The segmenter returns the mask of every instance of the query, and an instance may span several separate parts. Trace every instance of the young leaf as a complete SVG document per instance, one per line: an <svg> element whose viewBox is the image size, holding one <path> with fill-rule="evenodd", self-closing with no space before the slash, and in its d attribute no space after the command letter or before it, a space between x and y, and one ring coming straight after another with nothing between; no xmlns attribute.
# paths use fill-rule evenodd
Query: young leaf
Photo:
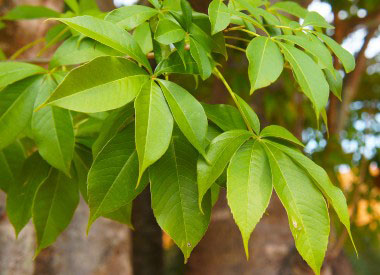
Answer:
<svg viewBox="0 0 380 275"><path fill-rule="evenodd" d="M16 237L29 221L32 215L32 206L35 195L38 188L47 177L51 168L40 156L38 153L34 153L26 160L19 175L17 180L11 183L7 198L7 215L15 230Z"/></svg>
<svg viewBox="0 0 380 275"><path fill-rule="evenodd" d="M212 29L211 34L215 34L223 30L229 25L231 20L231 16L228 7L224 4L222 0L213 0L210 4L208 10L209 15Z"/></svg>
<svg viewBox="0 0 380 275"><path fill-rule="evenodd" d="M245 117L246 117L248 122L250 126L256 134L259 134L260 132L260 122L257 115L252 108L246 101L236 94L235 95L235 96L237 99L243 112Z"/></svg>
<svg viewBox="0 0 380 275"><path fill-rule="evenodd" d="M295 240L296 247L300 254L316 274L320 275L320 269L322 265L327 247L330 228L327 206L322 194L315 186L305 171L291 160L288 156L276 148L264 142L270 163L274 188L287 212L291 231Z"/></svg>
<svg viewBox="0 0 380 275"><path fill-rule="evenodd" d="M146 72L133 62L121 57L114 57L104 56L98 58L71 71L44 104L52 105L75 111L92 113L110 110L118 108L132 101L140 91L142 86L149 78Z"/></svg>
<svg viewBox="0 0 380 275"><path fill-rule="evenodd" d="M324 72L331 91L335 96L341 100L342 99L341 97L343 85L343 80L342 76L339 71L335 70L335 72L334 76L331 72L331 71L325 69Z"/></svg>
<svg viewBox="0 0 380 275"><path fill-rule="evenodd" d="M150 64L148 60L137 43L129 33L120 27L115 24L111 22L106 21L90 16L79 16L74 18L56 19L58 20L84 35L89 37L114 49L118 51L128 55L147 68L151 73L151 68Z"/></svg>
<svg viewBox="0 0 380 275"><path fill-rule="evenodd" d="M152 17L158 14L157 10L146 6L140 5L133 5L129 6L125 6L114 10L109 13L105 18L106 21L110 21L123 28L129 30L131 30L137 27L141 24L148 20Z"/></svg>
<svg viewBox="0 0 380 275"><path fill-rule="evenodd" d="M310 12L308 12L306 16L302 25L303 26L309 26L325 28L329 29L333 29L334 27L328 23L327 22L319 13L312 11Z"/></svg>
<svg viewBox="0 0 380 275"><path fill-rule="evenodd" d="M143 174L148 167L161 158L168 148L172 134L173 126L173 118L160 88L153 80L146 83L135 100L136 122L136 132L135 136L136 142L136 146L139 162L139 183Z"/></svg>
<svg viewBox="0 0 380 275"><path fill-rule="evenodd" d="M132 202L135 197L144 190L148 182L146 177L143 178L138 188L136 190L139 168L137 155L135 147L135 139L134 134L135 128L133 122L125 129L110 140L97 156L88 174L88 193L90 213L88 229L96 219L101 216L112 212Z"/></svg>
<svg viewBox="0 0 380 275"><path fill-rule="evenodd" d="M286 129L280 126L276 125L270 125L263 129L260 134L260 137L265 138L276 138L286 140L303 147L305 146L290 132Z"/></svg>
<svg viewBox="0 0 380 275"><path fill-rule="evenodd" d="M238 110L234 107L230 105L220 104L211 104L201 103L204 109L209 120L216 124L218 127L224 131L227 131L239 129L247 129L244 121L241 115Z"/></svg>
<svg viewBox="0 0 380 275"><path fill-rule="evenodd" d="M207 131L207 118L204 110L201 104L187 91L178 85L172 82L163 80L159 80L160 85L176 122L181 131L191 144L204 156L206 156L205 147L205 139Z"/></svg>
<svg viewBox="0 0 380 275"><path fill-rule="evenodd" d="M178 42L184 39L186 35L186 32L179 25L168 19L163 19L158 22L158 23L154 38L160 43L166 45L167 45Z"/></svg>
<svg viewBox="0 0 380 275"><path fill-rule="evenodd" d="M270 9L279 10L283 11L297 17L301 18L305 18L308 13L307 9L304 8L299 5L298 3L289 1L281 1L276 3L270 7Z"/></svg>
<svg viewBox="0 0 380 275"><path fill-rule="evenodd" d="M9 187L15 184L16 180L19 176L25 159L25 153L21 143L17 142L5 148L0 152L0 173L1 177L0 182L0 188L5 192L9 191Z"/></svg>
<svg viewBox="0 0 380 275"><path fill-rule="evenodd" d="M0 91L0 150L1 150L14 142L21 133L28 125L32 116L35 99L37 95L39 87L43 80L43 76L36 76L15 83Z"/></svg>
<svg viewBox="0 0 380 275"><path fill-rule="evenodd" d="M148 54L148 53L153 51L153 44L150 26L148 22L145 22L138 26L135 30L133 34L133 36L137 43L138 43L144 54Z"/></svg>
<svg viewBox="0 0 380 275"><path fill-rule="evenodd" d="M183 253L186 261L189 257L191 252L206 232L210 219L211 205L209 196L203 205L205 214L201 213L197 203L198 194L197 189L197 182L196 167L198 154L186 140L182 135L174 135L168 150L162 158L150 168L151 193L152 197L152 208L157 221L160 226L174 241L179 246Z"/></svg>
<svg viewBox="0 0 380 275"><path fill-rule="evenodd" d="M60 17L60 13L44 6L19 5L17 5L17 6L8 12L5 16L1 17L2 20L15 20L45 18L56 17Z"/></svg>
<svg viewBox="0 0 380 275"><path fill-rule="evenodd" d="M34 112L32 116L31 126L33 138L37 145L40 154L49 164L65 173L66 175L70 174L71 161L73 157L75 140L72 118L70 112L67 110L52 106L49 106L37 112ZM46 76L41 84L34 106L37 107L43 103L50 95L53 92L57 85L51 76Z"/></svg>
<svg viewBox="0 0 380 275"><path fill-rule="evenodd" d="M324 41L327 45L341 61L345 69L346 73L348 73L354 70L355 66L355 59L351 53L350 53L340 45L334 40L326 35L323 34L318 32L314 32L320 39Z"/></svg>
<svg viewBox="0 0 380 275"><path fill-rule="evenodd" d="M302 90L311 101L312 101L317 117L319 117L319 113L327 104L329 93L329 87L327 82L322 71L318 66L307 54L296 48L292 46L283 43L279 43L284 52L285 57L290 64L297 80Z"/></svg>
<svg viewBox="0 0 380 275"><path fill-rule="evenodd" d="M34 198L32 210L33 221L37 236L37 244L36 255L38 255L40 251L55 242L56 238L64 231L69 224L72 218L79 201L79 195L77 183L67 177L63 174L53 169L46 180L40 185Z"/></svg>
<svg viewBox="0 0 380 275"><path fill-rule="evenodd" d="M215 138L211 143L208 149L207 154L208 163L202 158L198 159L197 168L197 173L199 196L199 207L201 208L203 198L206 193L223 172L230 160L234 153L238 150L241 145L251 137L251 133L245 130L233 130L224 133Z"/></svg>
<svg viewBox="0 0 380 275"><path fill-rule="evenodd" d="M49 65L51 69L63 65L74 65L84 63L92 60L98 57L103 56L122 56L122 53L100 43L89 38L84 39L80 36L76 36L68 39L57 49L52 58Z"/></svg>
<svg viewBox="0 0 380 275"><path fill-rule="evenodd" d="M342 191L337 187L333 185L324 169L316 164L311 160L298 151L277 143L269 141L265 141L269 144L276 147L285 153L291 158L299 165L304 168L306 172L310 175L316 185L324 195L330 204L332 205L340 220L346 228L354 246L355 246L353 240L350 227L350 219L346 199Z"/></svg>
<svg viewBox="0 0 380 275"><path fill-rule="evenodd" d="M263 148L259 141L250 140L239 148L231 160L230 164L227 171L227 197L229 205L235 221L241 232L247 257L248 259L248 243L251 234L257 224L268 206L273 188L269 161Z"/></svg>
<svg viewBox="0 0 380 275"><path fill-rule="evenodd" d="M109 141L125 126L126 122L130 121L135 112L134 107L132 102L124 107L113 112L105 119L101 128L99 134L92 147L93 158L95 158L104 147L107 143Z"/></svg>
<svg viewBox="0 0 380 275"><path fill-rule="evenodd" d="M36 65L21 62L17 62L10 61L6 62L0 62L0 89L15 82L31 76L36 74L40 74L46 72L46 70Z"/></svg>
<svg viewBox="0 0 380 275"><path fill-rule="evenodd" d="M212 67L210 61L204 48L196 40L191 37L190 38L190 52L195 61L196 61L200 75L203 80L207 79L211 75L212 71Z"/></svg>
<svg viewBox="0 0 380 275"><path fill-rule="evenodd" d="M249 63L249 67L248 71L249 77L251 84L251 94L256 90L267 86L277 80L281 73L283 69L284 63L283 57L278 47L270 38L264 37L257 37L252 40L249 44L246 51Z"/></svg>

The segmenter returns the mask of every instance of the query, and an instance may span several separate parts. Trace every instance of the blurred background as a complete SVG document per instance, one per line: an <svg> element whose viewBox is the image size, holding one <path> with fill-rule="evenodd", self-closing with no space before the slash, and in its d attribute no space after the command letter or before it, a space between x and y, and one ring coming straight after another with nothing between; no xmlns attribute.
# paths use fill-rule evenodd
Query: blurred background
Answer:
<svg viewBox="0 0 380 275"><path fill-rule="evenodd" d="M249 98L249 84L247 76L247 61L244 55L238 52L230 52L229 61L222 63L224 72L235 91L248 100L261 119L263 125L274 124L282 125L291 131L306 144L305 153L327 170L334 183L342 188L348 200L354 236L359 253L357 258L344 230L333 215L330 242L322 274L357 275L380 275L380 43L380 0L301 0L296 2L323 15L336 28L328 33L356 57L357 66L353 72L347 75L341 71L344 80L342 101L331 94L328 110L329 136L326 127L317 127L310 102L299 92L289 71L285 71L280 79L270 87L257 91ZM133 216L134 230L107 220L99 219L87 238L86 230L88 210L85 204L81 204L70 226L52 247L45 250L33 261L35 240L32 225L28 225L16 242L12 228L5 215L4 195L0 193L0 275L101 275L106 274L135 275L181 275L235 275L312 274L295 249L286 214L277 198L273 196L270 207L253 233L250 244L250 260L246 260L239 231L233 221L222 191L220 198L213 211L212 220L206 235L194 251L188 263L184 265L182 256L169 237L163 234L155 222L150 206L149 192L145 192L135 202ZM46 30L51 22L44 23L42 19L16 22L8 22L0 29L0 47L8 57L25 45L46 35ZM196 89L192 78L180 78L180 83L188 88L197 98L210 103L231 103L227 92L219 81L212 78L201 84ZM57 10L65 10L63 0L0 0L0 15L20 4L44 5ZM101 9L106 11L118 6L145 2L132 0L97 0ZM196 11L207 12L209 0L189 0ZM40 43L31 48L19 58L32 60L44 45ZM50 57L47 51L44 57ZM336 68L340 69L339 65L336 61Z"/></svg>

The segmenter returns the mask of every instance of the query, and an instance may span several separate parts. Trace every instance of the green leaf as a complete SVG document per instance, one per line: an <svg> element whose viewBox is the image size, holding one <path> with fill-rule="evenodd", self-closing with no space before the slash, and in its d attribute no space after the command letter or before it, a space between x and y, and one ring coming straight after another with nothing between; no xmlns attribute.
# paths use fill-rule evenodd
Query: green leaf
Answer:
<svg viewBox="0 0 380 275"><path fill-rule="evenodd" d="M161 61L157 66L154 74L157 76L161 75L165 73L189 74L199 74L197 64L193 59L188 51L184 52L184 56L182 57L185 59L182 59L178 51L173 51L175 52L171 53L169 57ZM186 64L186 67L183 65Z"/></svg>
<svg viewBox="0 0 380 275"><path fill-rule="evenodd" d="M80 36L76 36L68 39L57 49L52 58L50 62L50 67L52 68L64 65L74 65L84 63L92 60L98 57L103 56L122 56L122 53L89 38L84 39Z"/></svg>
<svg viewBox="0 0 380 275"><path fill-rule="evenodd" d="M133 34L133 36L137 43L138 43L144 54L148 54L148 53L153 51L153 44L151 31L150 26L148 22L145 22L138 26L135 30Z"/></svg>
<svg viewBox="0 0 380 275"><path fill-rule="evenodd" d="M276 138L286 140L298 145L304 147L303 143L296 138L293 134L286 129L280 126L276 125L270 125L263 129L261 133L260 132L260 137L265 138Z"/></svg>
<svg viewBox="0 0 380 275"><path fill-rule="evenodd" d="M183 16L184 20L184 26L187 31L189 31L191 27L192 23L192 12L193 12L192 8L190 4L187 0L180 0L180 3Z"/></svg>
<svg viewBox="0 0 380 275"><path fill-rule="evenodd" d="M135 101L136 121L136 132L135 136L136 140L136 146L139 162L139 183L143 174L147 168L163 156L169 146L173 128L173 118L160 88L153 80L145 84L137 97Z"/></svg>
<svg viewBox="0 0 380 275"><path fill-rule="evenodd" d="M208 123L206 114L201 104L187 91L180 86L172 82L163 80L159 80L160 85L176 122L181 131L188 140L204 157L206 156L205 147L205 141Z"/></svg>
<svg viewBox="0 0 380 275"><path fill-rule="evenodd" d="M299 152L295 150L280 144L273 142L267 141L265 142L269 144L276 147L285 153L291 158L299 165L304 168L307 173L313 180L316 185L324 195L330 204L332 205L340 220L346 228L354 246L355 247L351 232L350 225L350 218L347 205L346 199L342 191L337 187L330 181L329 177L324 169L316 164L310 159Z"/></svg>
<svg viewBox="0 0 380 275"><path fill-rule="evenodd" d="M39 77L35 77L29 78L15 83L7 87L0 92L0 150L1 150L14 142L21 133L28 125L32 116L35 99L37 95L39 87L43 81L43 77Z"/></svg>
<svg viewBox="0 0 380 275"><path fill-rule="evenodd" d="M223 30L229 25L231 20L231 16L228 7L224 4L222 0L213 0L210 4L208 9L209 19L210 17L211 27L212 29L211 34L215 34Z"/></svg>
<svg viewBox="0 0 380 275"><path fill-rule="evenodd" d="M241 145L251 137L251 133L245 130L233 130L224 133L215 138L211 143L208 149L207 154L208 163L202 158L198 159L197 168L198 187L199 193L199 206L201 209L202 199L206 193L223 172L230 160L234 153L238 150Z"/></svg>
<svg viewBox="0 0 380 275"><path fill-rule="evenodd" d="M269 8L271 9L283 11L290 14L300 18L305 18L308 13L308 12L305 8L301 7L298 3L289 1L279 1L281 2L277 2Z"/></svg>
<svg viewBox="0 0 380 275"><path fill-rule="evenodd" d="M0 173L1 177L0 182L0 188L5 192L7 192L11 186L15 184L16 180L19 176L25 159L25 153L21 143L17 142L5 148L0 152Z"/></svg>
<svg viewBox="0 0 380 275"><path fill-rule="evenodd" d="M47 177L51 168L40 156L38 153L34 153L26 160L19 175L19 177L10 187L7 198L7 215L15 230L16 237L29 221L32 215L32 206L35 195L38 188Z"/></svg>
<svg viewBox="0 0 380 275"><path fill-rule="evenodd" d="M277 80L281 73L283 69L284 63L283 57L280 50L276 44L269 38L265 37L257 37L252 40L249 44L246 51L247 56L249 63L249 67L248 72L251 84L251 94L257 89L259 89L268 86L272 83Z"/></svg>
<svg viewBox="0 0 380 275"><path fill-rule="evenodd" d="M128 204L122 207L121 208L110 213L105 214L104 217L128 226L132 228L133 230L132 221L132 203L128 203Z"/></svg>
<svg viewBox="0 0 380 275"><path fill-rule="evenodd" d="M320 275L320 269L322 265L327 247L330 228L327 206L322 194L313 183L308 174L285 154L276 148L264 142L270 163L274 188L287 212L291 231L295 240L296 247L300 254L316 274Z"/></svg>
<svg viewBox="0 0 380 275"><path fill-rule="evenodd" d="M179 25L168 19L163 19L159 21L156 29L154 38L160 43L166 45L167 45L178 42L184 39L186 35L186 32Z"/></svg>
<svg viewBox="0 0 380 275"><path fill-rule="evenodd" d="M292 46L282 43L279 44L283 50L286 59L290 64L297 80L302 90L306 95L312 102L315 110L316 116L319 117L319 112L327 105L329 93L329 87L327 82L322 71L319 67L307 54L296 48Z"/></svg>
<svg viewBox="0 0 380 275"><path fill-rule="evenodd" d="M310 36L306 38L301 36L289 35L279 35L281 36L276 36L276 39L281 39L289 42L294 43L303 48L317 58L324 67L335 73L335 71L332 60L332 57L329 51L319 39L315 39L315 37L314 36Z"/></svg>
<svg viewBox="0 0 380 275"><path fill-rule="evenodd" d="M157 221L160 226L174 241L179 246L183 253L186 261L189 257L191 252L201 239L206 232L210 219L211 205L209 195L203 205L205 214L201 213L197 203L198 194L197 187L197 177L196 172L197 158L198 154L186 140L181 136L174 135L168 150L162 158L150 168L151 193L152 197L152 208Z"/></svg>
<svg viewBox="0 0 380 275"><path fill-rule="evenodd" d="M88 172L92 164L93 158L90 150L83 146L77 146L75 151L74 154L73 161L73 165L75 173L75 179L77 180L78 184L79 190L82 196L86 203L88 203L87 184L87 180Z"/></svg>
<svg viewBox="0 0 380 275"><path fill-rule="evenodd" d="M348 73L354 70L355 66L355 59L353 55L349 52L346 50L334 40L329 37L328 36L318 32L314 32L320 39L324 41L327 45L341 61L345 69L346 73Z"/></svg>
<svg viewBox="0 0 380 275"><path fill-rule="evenodd" d="M79 12L79 5L77 1L78 0L64 0L65 4L69 7L70 7L70 8L74 13L78 14Z"/></svg>
<svg viewBox="0 0 380 275"><path fill-rule="evenodd" d="M250 140L239 148L231 160L230 164L227 171L227 197L229 205L235 221L241 232L246 254L248 259L248 243L250 236L256 225L260 220L265 211L268 206L273 189L270 166L266 153L259 141Z"/></svg>
<svg viewBox="0 0 380 275"><path fill-rule="evenodd" d="M19 5L18 5L7 13L5 16L1 17L2 20L15 20L28 19L47 18L56 17L60 17L60 13L44 6Z"/></svg>
<svg viewBox="0 0 380 275"><path fill-rule="evenodd" d="M260 132L260 122L257 115L252 108L246 101L236 94L235 95L239 103L243 113L247 120L250 126L256 134L259 134Z"/></svg>
<svg viewBox="0 0 380 275"><path fill-rule="evenodd" d="M71 161L73 157L74 147L75 142L72 118L70 112L67 110L52 106L49 106L37 112L34 112L32 116L31 126L33 138L36 143L40 154L49 164L65 173L66 175L70 174ZM34 106L36 107L43 103L47 99L57 86L55 82L50 76L46 76L41 84Z"/></svg>
<svg viewBox="0 0 380 275"><path fill-rule="evenodd" d="M335 96L341 100L342 100L342 96L341 98L343 85L343 80L342 76L339 71L335 70L335 75L332 74L331 71L325 69L324 72L331 91Z"/></svg>
<svg viewBox="0 0 380 275"><path fill-rule="evenodd" d="M161 7L161 5L160 0L148 0L156 9L160 9Z"/></svg>
<svg viewBox="0 0 380 275"><path fill-rule="evenodd" d="M212 104L214 105L202 103L204 109L209 120L216 124L220 128L224 131L227 131L239 129L247 129L244 121L241 115L238 110L234 107L230 105L220 104Z"/></svg>
<svg viewBox="0 0 380 275"><path fill-rule="evenodd" d="M204 80L211 76L212 71L212 67L210 61L204 48L196 40L191 37L190 38L190 52L195 61L196 61L201 78Z"/></svg>
<svg viewBox="0 0 380 275"><path fill-rule="evenodd" d="M109 21L127 30L131 30L137 27L154 16L158 14L157 10L146 6L140 5L132 5L130 6L125 6L114 10L109 13L105 18L106 21Z"/></svg>
<svg viewBox="0 0 380 275"><path fill-rule="evenodd" d="M36 74L40 74L45 72L45 69L36 65L20 62L6 61L8 62L0 62L0 89L3 88L8 85Z"/></svg>
<svg viewBox="0 0 380 275"><path fill-rule="evenodd" d="M145 71L133 62L121 57L114 57L104 56L98 58L71 71L44 104L52 105L75 111L92 113L110 110L118 108L132 101L140 91L142 86L149 78Z"/></svg>
<svg viewBox="0 0 380 275"><path fill-rule="evenodd" d="M104 147L108 141L109 141L124 127L127 122L131 121L133 116L135 112L132 102L124 107L113 112L104 120L102 127L99 132L98 136L92 147L93 157L95 158Z"/></svg>
<svg viewBox="0 0 380 275"><path fill-rule="evenodd" d="M132 202L135 197L144 190L148 182L147 177L143 178L138 188L136 189L139 172L138 160L135 147L134 124L127 125L127 128L118 134L108 142L95 159L88 175L88 193L90 213L88 229L97 218L103 215L113 212L126 205Z"/></svg>
<svg viewBox="0 0 380 275"><path fill-rule="evenodd" d="M308 12L306 16L302 25L303 26L309 26L325 28L329 29L333 29L335 27L331 25L324 19L325 18L318 13L313 11L310 12Z"/></svg>
<svg viewBox="0 0 380 275"><path fill-rule="evenodd" d="M46 180L40 185L34 198L32 210L33 221L37 237L37 244L36 255L38 255L40 251L55 242L56 238L64 231L69 224L72 218L79 201L79 195L77 183L67 177L63 174L53 169Z"/></svg>
<svg viewBox="0 0 380 275"><path fill-rule="evenodd" d="M128 55L147 68L151 73L151 68L150 64L148 60L137 43L129 33L120 27L115 24L111 22L106 21L90 16L79 16L79 17L60 19L56 19L58 20L84 35L89 37L114 49L118 51Z"/></svg>

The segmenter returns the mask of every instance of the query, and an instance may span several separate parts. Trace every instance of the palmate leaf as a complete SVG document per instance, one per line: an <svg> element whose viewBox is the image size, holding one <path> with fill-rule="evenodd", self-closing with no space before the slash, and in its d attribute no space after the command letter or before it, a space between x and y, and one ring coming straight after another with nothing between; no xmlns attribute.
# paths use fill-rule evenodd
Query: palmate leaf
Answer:
<svg viewBox="0 0 380 275"><path fill-rule="evenodd" d="M32 116L35 98L36 98L39 88L43 81L43 76L33 76L35 77L28 78L8 86L0 92L0 149L1 150L14 142L21 133L28 125Z"/></svg>
<svg viewBox="0 0 380 275"><path fill-rule="evenodd" d="M188 74L199 74L197 64L194 60L191 55L188 51L185 51L183 57L180 56L179 51L175 51L169 55L169 57L161 61L157 66L155 70L155 75L159 76L165 73Z"/></svg>
<svg viewBox="0 0 380 275"><path fill-rule="evenodd" d="M202 200L204 196L213 184L219 177L222 174L234 153L238 150L240 146L252 136L252 134L245 130L233 130L224 133L215 138L211 143L208 149L207 154L208 163L202 158L198 159L197 168L197 175L199 195L199 206L202 210Z"/></svg>
<svg viewBox="0 0 380 275"><path fill-rule="evenodd" d="M276 138L286 140L298 145L304 147L304 146L301 141L300 141L290 132L286 129L280 126L276 125L270 125L263 129L260 134L260 137L265 138Z"/></svg>
<svg viewBox="0 0 380 275"><path fill-rule="evenodd" d="M302 90L305 94L311 101L314 107L317 118L319 115L320 111L326 107L328 101L329 91L329 87L327 82L322 71L316 63L305 53L298 49L294 47L284 43L279 43L284 53L286 59L290 64L297 80Z"/></svg>
<svg viewBox="0 0 380 275"><path fill-rule="evenodd" d="M98 57L103 56L120 56L124 54L89 38L82 39L82 36L75 36L68 39L57 49L52 58L49 65L52 68L64 65L74 65L84 63L92 60Z"/></svg>
<svg viewBox="0 0 380 275"><path fill-rule="evenodd" d="M79 192L77 182L67 177L63 174L52 168L49 175L39 187L34 198L32 210L33 221L37 237L37 244L36 255L38 255L40 251L55 242L56 238L64 231L69 224L72 218L79 201Z"/></svg>
<svg viewBox="0 0 380 275"><path fill-rule="evenodd" d="M278 46L269 38L265 37L257 37L252 40L249 44L246 52L249 63L249 67L248 71L249 77L251 84L251 94L256 90L267 86L274 82L280 75L283 69L284 63L283 57Z"/></svg>
<svg viewBox="0 0 380 275"><path fill-rule="evenodd" d="M71 161L73 157L75 141L73 123L70 111L53 106L48 106L37 112L33 112L31 123L31 127L33 138L37 145L40 154L49 164L65 173L66 175L70 174ZM49 96L53 92L57 85L54 79L49 75L47 75L41 84L35 103L35 107L41 105Z"/></svg>
<svg viewBox="0 0 380 275"><path fill-rule="evenodd" d="M201 104L187 91L178 85L172 82L163 80L159 80L160 85L176 122L181 131L192 145L206 158L205 145L205 139L207 131L207 118L204 110Z"/></svg>
<svg viewBox="0 0 380 275"><path fill-rule="evenodd" d="M180 3L183 16L184 20L184 28L188 31L190 30L192 23L192 15L193 11L191 6L189 2L186 0L180 0L181 3Z"/></svg>
<svg viewBox="0 0 380 275"><path fill-rule="evenodd" d="M227 171L227 197L229 205L235 221L241 232L247 257L248 257L248 242L252 232L264 213L269 203L273 187L270 167L268 159L264 149L259 141L250 140L240 147L231 160L230 164Z"/></svg>
<svg viewBox="0 0 380 275"><path fill-rule="evenodd" d="M10 187L7 198L7 216L14 228L17 236L29 221L32 216L32 206L35 195L38 188L48 176L51 169L47 162L43 160L37 152L29 157L25 162L22 168L20 175L12 184Z"/></svg>
<svg viewBox="0 0 380 275"><path fill-rule="evenodd" d="M108 46L118 51L128 55L143 65L151 72L151 68L150 64L148 60L137 43L129 33L122 28L111 22L102 20L91 16L80 16L72 18L57 19L80 33Z"/></svg>
<svg viewBox="0 0 380 275"><path fill-rule="evenodd" d="M200 211L197 201L198 197L196 168L198 155L196 150L187 141L182 135L174 134L168 150L162 158L150 168L151 193L152 197L152 209L159 225L170 236L183 252L186 261L189 257L191 252L206 232L210 219L211 201L209 196L204 200L203 207L204 214Z"/></svg>
<svg viewBox="0 0 380 275"><path fill-rule="evenodd" d="M324 72L331 91L338 99L342 100L342 96L343 80L342 76L338 70L334 71L335 74L333 74L328 70L325 69Z"/></svg>
<svg viewBox="0 0 380 275"><path fill-rule="evenodd" d="M1 18L1 19L6 20L10 20L33 19L42 18L59 17L60 13L47 7L43 6L20 5L18 5Z"/></svg>
<svg viewBox="0 0 380 275"><path fill-rule="evenodd" d="M150 25L147 21L138 26L134 31L133 36L137 43L138 43L144 54L148 54L148 53L153 51L153 44L151 32Z"/></svg>
<svg viewBox="0 0 380 275"><path fill-rule="evenodd" d="M127 6L116 9L110 12L105 18L106 21L110 21L127 30L131 30L137 27L141 24L148 20L152 17L158 14L157 10L146 6L140 5L130 5L132 6Z"/></svg>
<svg viewBox="0 0 380 275"><path fill-rule="evenodd" d="M257 115L252 108L246 101L236 94L235 95L239 103L241 109L248 123L252 129L256 134L259 134L260 132L260 123L259 119Z"/></svg>
<svg viewBox="0 0 380 275"><path fill-rule="evenodd" d="M247 129L244 121L238 110L234 107L230 105L220 104L207 104L203 103L202 105L204 109L209 120L216 124L218 127L224 131L227 131L239 129Z"/></svg>
<svg viewBox="0 0 380 275"><path fill-rule="evenodd" d="M274 188L287 212L291 231L295 240L297 250L313 270L316 274L320 274L320 269L322 265L327 247L330 228L327 206L322 194L314 184L309 175L290 158L285 154L275 147L264 141L263 145L267 153L270 163Z"/></svg>
<svg viewBox="0 0 380 275"><path fill-rule="evenodd" d="M81 112L93 113L116 109L132 101L140 91L142 86L149 78L148 74L135 63L122 57L101 56L88 63L78 67L70 72L44 104L47 104Z"/></svg>
<svg viewBox="0 0 380 275"><path fill-rule="evenodd" d="M190 38L190 52L191 54L198 66L198 70L201 77L204 80L211 76L212 71L212 67L206 51L200 43L196 40L191 37Z"/></svg>
<svg viewBox="0 0 380 275"><path fill-rule="evenodd" d="M228 7L220 0L213 0L210 4L208 10L209 15L211 24L211 30L212 28L211 34L215 34L223 30L230 24L231 18Z"/></svg>
<svg viewBox="0 0 380 275"><path fill-rule="evenodd" d="M19 176L25 159L25 153L22 145L20 142L16 142L0 151L0 176L1 174L0 183L0 188L5 192L7 192L10 186L14 184Z"/></svg>
<svg viewBox="0 0 380 275"><path fill-rule="evenodd" d="M310 12L308 12L306 16L302 25L303 26L309 26L325 28L329 29L334 28L332 25L328 24L324 17L319 14L319 13L312 11Z"/></svg>
<svg viewBox="0 0 380 275"><path fill-rule="evenodd" d="M31 76L33 75L40 74L46 72L46 70L36 65L20 62L9 61L7 62L0 62L0 89L15 82Z"/></svg>
<svg viewBox="0 0 380 275"><path fill-rule="evenodd" d="M173 126L174 125L173 118L164 96L159 86L152 80L145 84L137 97L135 101L136 123L136 132L135 136L136 142L136 146L139 162L139 183L143 174L147 168L163 156L169 146L172 134Z"/></svg>
<svg viewBox="0 0 380 275"><path fill-rule="evenodd" d="M300 18L305 18L308 13L307 9L304 8L299 5L298 3L289 1L279 1L281 2L277 2L269 8L271 9L283 11L292 15L296 16Z"/></svg>

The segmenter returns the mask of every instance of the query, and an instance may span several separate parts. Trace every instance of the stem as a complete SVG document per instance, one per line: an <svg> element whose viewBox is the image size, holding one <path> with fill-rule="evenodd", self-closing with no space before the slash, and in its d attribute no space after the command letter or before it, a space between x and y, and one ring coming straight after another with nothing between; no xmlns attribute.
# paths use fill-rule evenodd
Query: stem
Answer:
<svg viewBox="0 0 380 275"><path fill-rule="evenodd" d="M239 30L247 33L253 36L259 37L260 35L254 32L250 31L246 29L241 29Z"/></svg>
<svg viewBox="0 0 380 275"><path fill-rule="evenodd" d="M236 27L231 27L224 30L224 32L228 32L238 30L243 29L246 27L244 26L234 26Z"/></svg>
<svg viewBox="0 0 380 275"><path fill-rule="evenodd" d="M247 51L244 49L239 47L229 44L226 43L226 47L229 48L237 50L245 53Z"/></svg>
<svg viewBox="0 0 380 275"><path fill-rule="evenodd" d="M45 38L41 38L29 43L18 50L8 59L13 60L14 60L23 53L34 46L45 41Z"/></svg>
<svg viewBox="0 0 380 275"><path fill-rule="evenodd" d="M228 91L230 95L238 109L249 131L254 135L255 135L249 123L247 118L244 113L239 102L235 95L235 94L230 86L224 77L219 70L215 67L214 71L215 71L216 76L220 79Z"/></svg>
<svg viewBox="0 0 380 275"><path fill-rule="evenodd" d="M249 40L244 38L232 36L223 36L227 39L231 39L234 40L241 41L249 43L251 41Z"/></svg>

